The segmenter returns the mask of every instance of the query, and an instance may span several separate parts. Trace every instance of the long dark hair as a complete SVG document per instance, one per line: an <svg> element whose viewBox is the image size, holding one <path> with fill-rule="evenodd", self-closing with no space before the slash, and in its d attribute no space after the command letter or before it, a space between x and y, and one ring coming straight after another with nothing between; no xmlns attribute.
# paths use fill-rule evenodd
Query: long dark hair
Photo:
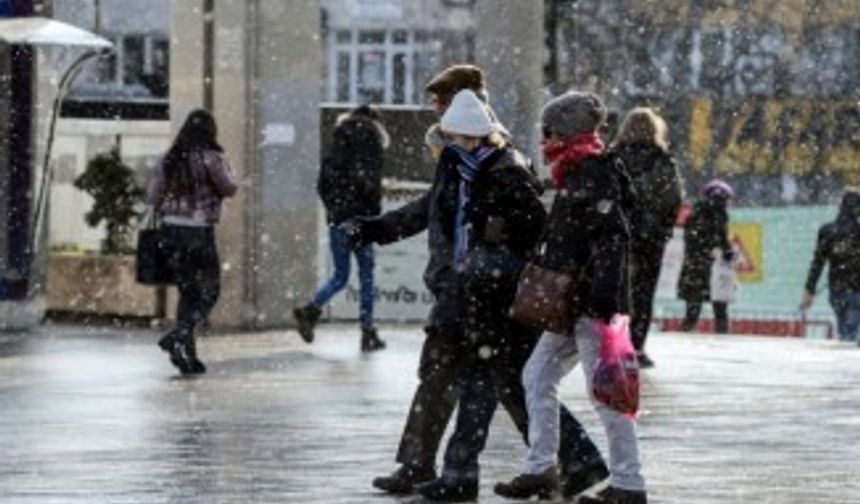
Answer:
<svg viewBox="0 0 860 504"><path fill-rule="evenodd" d="M195 182L190 163L191 155L196 152L200 156L200 151L209 150L224 151L217 141L217 127L213 114L200 108L190 112L164 159L165 192L170 195L189 194L193 192Z"/></svg>

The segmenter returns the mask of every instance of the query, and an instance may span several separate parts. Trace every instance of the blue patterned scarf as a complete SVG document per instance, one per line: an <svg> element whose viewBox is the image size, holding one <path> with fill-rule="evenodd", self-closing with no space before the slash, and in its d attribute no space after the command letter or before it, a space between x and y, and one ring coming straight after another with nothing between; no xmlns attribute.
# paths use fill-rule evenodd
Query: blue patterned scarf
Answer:
<svg viewBox="0 0 860 504"><path fill-rule="evenodd" d="M453 150L457 156L456 168L459 175L459 180L457 206L454 229L454 263L456 272L464 272L466 256L469 245L470 229L467 225L466 208L469 202L470 194L470 186L479 172L483 164L495 154L499 152L497 148L482 146L471 152L450 143L447 147Z"/></svg>

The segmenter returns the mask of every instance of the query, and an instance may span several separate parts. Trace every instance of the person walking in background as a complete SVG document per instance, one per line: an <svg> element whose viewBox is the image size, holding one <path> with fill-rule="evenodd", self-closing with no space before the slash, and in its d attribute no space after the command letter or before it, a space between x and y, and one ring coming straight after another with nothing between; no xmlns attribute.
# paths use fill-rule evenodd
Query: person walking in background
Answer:
<svg viewBox="0 0 860 504"><path fill-rule="evenodd" d="M816 291L816 286L825 264L829 263L828 277L830 298L829 300L837 320L837 329L840 341L858 341L860 334L860 191L850 190L843 195L837 218L832 222L823 225L819 230L816 249L810 267L801 304L802 309L808 309L812 304Z"/></svg>
<svg viewBox="0 0 860 504"><path fill-rule="evenodd" d="M665 121L652 108L640 107L632 110L627 114L611 147L612 153L621 159L631 179L637 196L633 208L629 212L629 221L631 229L631 247L632 293L633 299L631 333L641 368L653 367L653 361L645 352L645 344L652 317L654 296L656 291L665 247L672 235L675 221L683 199L682 182L676 161L668 150L667 127Z"/></svg>
<svg viewBox="0 0 860 504"><path fill-rule="evenodd" d="M461 352L456 378L459 405L455 429L447 445L441 477L418 488L418 492L430 500L452 502L477 498L479 485L479 456L484 448L496 407L500 401L525 439L528 433L528 420L521 372L536 342L537 332L508 318L508 311L516 291L519 274L536 247L545 220L545 211L540 200L541 183L531 170L531 160L506 143L480 99L470 90L457 93L441 121L441 129L451 142L442 152L440 165L444 179L439 205L442 230L453 245L453 269L463 286L465 335L459 345ZM566 440L559 452L565 478L565 490L573 497L606 477L606 468L598 451L580 425L566 409L555 411L556 422L561 421Z"/></svg>
<svg viewBox="0 0 860 504"><path fill-rule="evenodd" d="M159 340L159 346L170 355L170 360L182 374L200 374L207 370L197 354L194 332L198 324L206 318L214 307L219 297L221 267L215 240L214 226L219 222L223 199L233 196L237 190L234 174L217 141L217 127L213 116L205 110L196 110L190 113L167 153L159 160L151 173L147 190L147 199L162 222L162 236L179 292L176 327Z"/></svg>
<svg viewBox="0 0 860 504"><path fill-rule="evenodd" d="M305 342L312 343L314 339L314 327L321 314L321 308L336 294L346 286L350 275L350 258L351 252L346 231L340 224L357 216L374 216L380 214L382 197L381 182L384 149L389 146L389 137L376 111L365 104L338 118L329 154L323 161L316 189L326 209L329 228L329 242L334 265L334 274L316 293L311 301L304 306L295 308L293 312L297 323L299 334ZM362 333L360 347L361 352L371 352L385 348L385 342L379 338L374 325L374 247L369 244L353 251L358 264L360 288L360 305L359 316Z"/></svg>
<svg viewBox="0 0 860 504"><path fill-rule="evenodd" d="M703 197L695 204L684 229L684 259L678 285L679 297L686 301L686 312L682 327L682 331L693 331L699 319L703 302L710 299L710 291L712 267L715 260L715 250L722 255L722 259L730 263L734 257L734 252L728 240L728 203L734 194L732 188L724 181L716 179L707 183L703 189ZM726 302L712 301L716 333L727 333L729 329L728 306Z"/></svg>

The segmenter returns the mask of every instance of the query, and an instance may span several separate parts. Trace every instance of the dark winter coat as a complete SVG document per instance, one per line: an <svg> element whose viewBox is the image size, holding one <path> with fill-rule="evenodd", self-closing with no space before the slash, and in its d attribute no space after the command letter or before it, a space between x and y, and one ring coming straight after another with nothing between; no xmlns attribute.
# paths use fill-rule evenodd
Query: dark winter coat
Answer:
<svg viewBox="0 0 860 504"><path fill-rule="evenodd" d="M636 191L637 198L629 217L633 244L632 249L635 254L638 248L662 247L671 238L678 211L683 200L682 182L676 161L670 154L655 145L642 143L632 143L616 147L613 151L622 161Z"/></svg>
<svg viewBox="0 0 860 504"><path fill-rule="evenodd" d="M579 312L592 317L606 319L616 313L628 313L630 305L628 259L630 240L629 226L625 210L634 204L635 197L621 160L611 154L585 158L567 173L564 186L557 194L548 217L544 250L538 262L549 269L574 274L577 279L576 299Z"/></svg>
<svg viewBox="0 0 860 504"><path fill-rule="evenodd" d="M392 243L427 230L429 259L423 275L425 283L437 300L429 317L428 326L435 327L450 324L462 324L464 276L456 272L454 265L453 217L457 203L456 199L458 181L445 159L440 159L435 171L432 185L420 198L397 209L385 213L365 224L365 232L370 240L382 244ZM525 233L511 234L504 244L519 252L530 246ZM511 150L501 154L497 159L499 163L519 166L527 163L523 155ZM482 236L480 228L486 228L486 220L480 215L489 215L493 210L475 210L473 214L473 235ZM484 199L478 188L475 201L487 201L490 209L499 204L499 196L493 195ZM498 177L505 180L515 172L511 167L494 172L490 178L494 180ZM512 216L504 229L522 225L521 217ZM534 232L539 233L540 228L536 226ZM505 196L506 203L509 197Z"/></svg>
<svg viewBox="0 0 860 504"><path fill-rule="evenodd" d="M678 294L680 298L689 301L700 301L709 299L711 269L714 261L713 249L719 249L723 255L731 253L731 248L728 238L728 214L725 199L716 197L703 199L695 204L690 216L685 225L684 234L684 260L678 286Z"/></svg>
<svg viewBox="0 0 860 504"><path fill-rule="evenodd" d="M466 208L466 217L470 227L470 245L463 274L468 341L477 356L480 349L486 358L486 350L492 350L492 355L505 357L515 362L525 359L521 354L537 336L534 330L515 323L506 315L516 292L518 278L525 264L533 255L546 218L546 212L540 199L541 187L539 180L531 173L529 160L516 150L508 149L496 162L480 172L471 185L469 203ZM443 222L452 222L453 215L447 214ZM445 233L454 231L446 226Z"/></svg>
<svg viewBox="0 0 860 504"><path fill-rule="evenodd" d="M333 140L330 151L323 161L317 185L318 192L326 209L329 224L336 225L352 217L378 215L381 210L381 177L383 166L383 151L388 141L387 134L381 124L369 118L362 116L348 115L341 119L333 134Z"/></svg>
<svg viewBox="0 0 860 504"><path fill-rule="evenodd" d="M546 212L540 199L542 189L539 181L529 170L529 160L516 150L510 149L488 169L480 172L471 186L469 204L467 208L467 221L470 228L470 244L464 274L468 295L486 300L491 297L499 309L494 314L486 313L481 316L496 319L506 317L507 309L512 301L519 276L525 264L534 254L546 217Z"/></svg>
<svg viewBox="0 0 860 504"><path fill-rule="evenodd" d="M389 211L376 218L365 222L363 232L369 241L381 244L386 244L398 241L427 230L429 259L423 275L424 282L435 298L434 305L428 317L427 329L436 329L445 326L462 326L462 282L453 267L453 242L449 234L442 230L444 225L440 211L440 207L455 205L455 202L443 201L451 198L453 178L446 176L446 169L440 161L436 167L431 187L419 198L397 209Z"/></svg>
<svg viewBox="0 0 860 504"><path fill-rule="evenodd" d="M421 197L395 210L389 211L370 221L365 231L373 242L387 244L401 240L427 230L428 238L429 261L424 273L425 284L437 296L446 290L459 288L459 282L453 268L453 243L448 232L443 231L444 224L442 220L440 208L445 205L454 206L456 202L443 200L451 198L452 191L446 188L454 182L444 175L446 171L441 164L437 164L432 185Z"/></svg>
<svg viewBox="0 0 860 504"><path fill-rule="evenodd" d="M819 230L816 250L810 267L805 289L811 293L815 293L816 285L825 263L829 261L829 289L831 293L860 292L860 193L848 193L843 199L837 219L830 223L823 225Z"/></svg>

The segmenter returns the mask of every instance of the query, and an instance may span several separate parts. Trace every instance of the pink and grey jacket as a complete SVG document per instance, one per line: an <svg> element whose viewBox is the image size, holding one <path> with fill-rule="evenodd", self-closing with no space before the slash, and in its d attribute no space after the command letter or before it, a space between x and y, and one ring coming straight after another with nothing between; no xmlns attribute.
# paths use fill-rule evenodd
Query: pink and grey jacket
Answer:
<svg viewBox="0 0 860 504"><path fill-rule="evenodd" d="M160 158L150 174L147 190L147 200L162 218L176 217L180 219L193 221L203 225L214 225L220 220L221 204L223 199L234 195L238 188L233 171L223 154L211 149L194 152L191 156L191 169L194 182L194 191L190 194L175 196L165 194L164 156Z"/></svg>

